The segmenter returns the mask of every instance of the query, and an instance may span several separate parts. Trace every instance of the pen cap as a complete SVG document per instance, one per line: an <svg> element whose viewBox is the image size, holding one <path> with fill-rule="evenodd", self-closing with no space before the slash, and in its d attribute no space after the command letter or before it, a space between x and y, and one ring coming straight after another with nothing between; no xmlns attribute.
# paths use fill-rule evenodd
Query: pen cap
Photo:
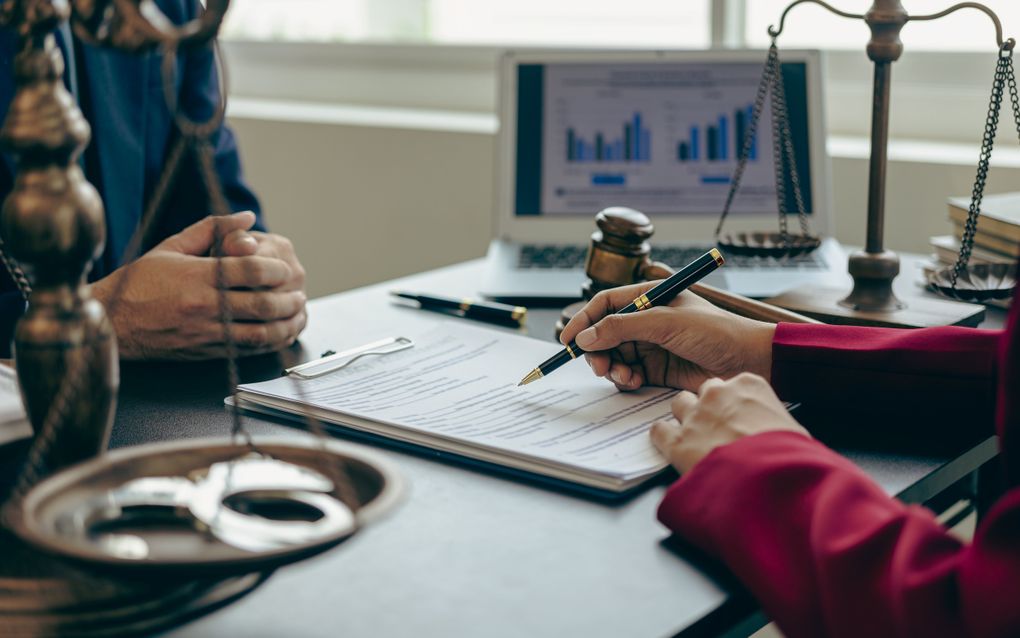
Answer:
<svg viewBox="0 0 1020 638"><path fill-rule="evenodd" d="M466 317L497 323L519 326L524 324L527 314L527 309L521 306L511 306L503 304L466 303L463 309Z"/></svg>

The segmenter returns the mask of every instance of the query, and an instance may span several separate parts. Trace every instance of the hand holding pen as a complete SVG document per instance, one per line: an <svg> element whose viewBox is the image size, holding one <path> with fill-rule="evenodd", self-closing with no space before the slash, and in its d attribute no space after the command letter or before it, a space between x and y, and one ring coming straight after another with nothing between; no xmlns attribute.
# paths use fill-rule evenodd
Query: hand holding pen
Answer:
<svg viewBox="0 0 1020 638"><path fill-rule="evenodd" d="M645 283L609 290L599 294L565 326L560 339L578 342L587 353L586 358L595 374L610 380L622 391L634 390L644 385L667 387L697 391L706 380L717 377L727 379L746 371L770 379L775 325L751 319L728 312L691 293L682 293L669 304L643 312L621 315L612 314L653 287L655 283Z"/></svg>
<svg viewBox="0 0 1020 638"><path fill-rule="evenodd" d="M724 260L718 250L713 248L663 281L648 285L643 293L633 297L630 302L622 306L616 305L610 310L619 316L641 313L654 307L668 304L690 285L700 280L723 264ZM542 363L523 378L519 385L527 385L549 374L566 363L586 353L585 345L592 347L583 340L580 344L573 338L578 333L579 317L591 317L590 305L598 303L602 304L611 297L614 301L618 298L619 290L628 290L636 287L629 287L600 294L567 325L575 329L568 332L566 327L561 337L567 344L563 350Z"/></svg>

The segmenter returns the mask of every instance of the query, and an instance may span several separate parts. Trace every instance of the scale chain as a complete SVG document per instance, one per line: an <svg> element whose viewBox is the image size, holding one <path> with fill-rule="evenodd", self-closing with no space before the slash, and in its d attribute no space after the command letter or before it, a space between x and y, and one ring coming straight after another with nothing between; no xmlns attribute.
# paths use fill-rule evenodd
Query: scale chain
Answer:
<svg viewBox="0 0 1020 638"><path fill-rule="evenodd" d="M977 169L968 214L960 244L960 252L950 275L951 290L956 291L959 277L967 267L971 256L980 215L980 208L987 180L990 159L996 136L1004 93L1007 84L1018 135L1020 139L1020 101L1018 97L1012 59L1012 50L1004 47L1000 51L997 61Z"/></svg>
<svg viewBox="0 0 1020 638"><path fill-rule="evenodd" d="M786 173L783 152L783 148L785 141L785 132L780 122L781 110L777 87L781 84L780 66L776 57L773 62L771 101L772 106L771 117L773 128L773 142L772 149L775 168L774 173L781 242L783 246L789 246L788 221L786 217Z"/></svg>
<svg viewBox="0 0 1020 638"><path fill-rule="evenodd" d="M28 301L32 291L31 284L25 272L21 266L13 257L9 255L2 237L0 237L0 259L9 275L17 287L24 301Z"/></svg>
<svg viewBox="0 0 1020 638"><path fill-rule="evenodd" d="M229 393L234 398L234 405L230 407L232 423L231 438L241 437L250 449L258 450L244 423L241 410L238 405L237 392L240 381L237 344L231 326L233 318L227 295L223 266L221 245L223 238L218 224L215 228L214 255L217 259L216 278L219 309L225 347ZM199 162L199 173L207 190L214 215L221 216L229 215L231 211L215 168L214 151L208 139L215 127L211 127L208 122L199 124L192 122L179 113L178 125L185 134ZM307 425L320 444L322 467L322 473L331 480L341 500L354 510L359 501L347 474L328 462L329 456L325 447L326 435L320 422L309 414L305 416ZM216 57L222 79L226 73L217 47ZM296 388L300 397L306 402L304 389L295 378ZM223 104L218 114L220 118L225 110L226 90L221 91ZM172 77L167 77L166 82L172 81ZM169 63L164 69L170 68Z"/></svg>
<svg viewBox="0 0 1020 638"><path fill-rule="evenodd" d="M810 234L806 210L804 204L798 172L796 168L792 135L776 40L773 36L756 94L750 121L747 127L723 209L714 235L718 241L743 177L767 97L771 98L771 119L773 126L773 142L772 147L778 218L781 240L784 247L790 247L789 234L785 208L787 196L786 179L788 171L799 218L799 225L804 236Z"/></svg>
<svg viewBox="0 0 1020 638"><path fill-rule="evenodd" d="M777 57L773 80L774 107L778 112L778 118L782 144L787 159L782 172L784 187L787 171L793 189L794 201L797 208L799 223L803 234L809 234L808 222L802 194L793 145L793 138L790 126L790 121L785 92L785 85L782 79L781 67ZM789 212L781 208L782 213ZM782 206L785 207L785 199Z"/></svg>
<svg viewBox="0 0 1020 638"><path fill-rule="evenodd" d="M757 130L764 104L772 81L773 69L773 62L778 59L778 51L774 41L770 48L756 94L752 110L752 116L743 139L740 153L720 219L715 230L715 236L718 241L721 234L722 228L730 210L744 173Z"/></svg>

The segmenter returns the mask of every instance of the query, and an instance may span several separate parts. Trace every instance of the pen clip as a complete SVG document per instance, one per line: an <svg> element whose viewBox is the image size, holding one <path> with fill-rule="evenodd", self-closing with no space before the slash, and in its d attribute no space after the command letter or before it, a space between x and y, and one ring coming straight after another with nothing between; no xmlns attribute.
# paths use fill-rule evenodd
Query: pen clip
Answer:
<svg viewBox="0 0 1020 638"><path fill-rule="evenodd" d="M363 357L374 355L387 355L413 347L414 343L411 339L404 337L390 337L340 352L296 366L285 369L284 374L293 376L303 379L313 379L345 368ZM326 366L322 371L316 369Z"/></svg>

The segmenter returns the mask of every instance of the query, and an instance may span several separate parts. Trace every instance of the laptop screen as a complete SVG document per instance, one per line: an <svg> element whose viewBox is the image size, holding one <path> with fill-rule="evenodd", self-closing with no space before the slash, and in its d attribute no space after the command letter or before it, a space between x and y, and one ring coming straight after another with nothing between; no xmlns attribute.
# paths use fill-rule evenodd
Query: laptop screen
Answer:
<svg viewBox="0 0 1020 638"><path fill-rule="evenodd" d="M516 148L514 216L587 216L607 206L630 206L655 215L716 215L722 210L741 148L748 132L764 59L760 62L734 61L572 62L517 65ZM748 149L748 160L739 191L731 209L734 213L775 215L777 208L772 112L769 95ZM807 76L805 61L784 62L781 67L798 176L805 209L813 212L810 169ZM793 186L787 176L785 211L797 212Z"/></svg>

